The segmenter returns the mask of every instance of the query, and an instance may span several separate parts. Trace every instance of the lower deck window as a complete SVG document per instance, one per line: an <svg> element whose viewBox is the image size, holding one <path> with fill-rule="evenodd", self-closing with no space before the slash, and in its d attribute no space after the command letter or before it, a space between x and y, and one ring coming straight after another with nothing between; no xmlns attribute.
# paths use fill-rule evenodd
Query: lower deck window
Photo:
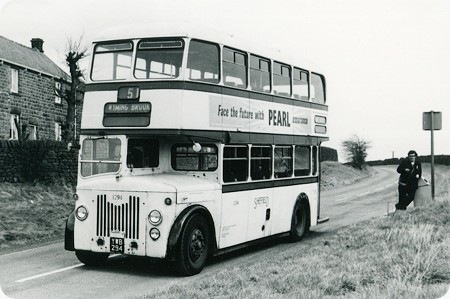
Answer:
<svg viewBox="0 0 450 299"><path fill-rule="evenodd" d="M234 182L238 182L247 181L248 175L248 146L225 146L223 156L223 180L225 183Z"/></svg>
<svg viewBox="0 0 450 299"><path fill-rule="evenodd" d="M268 146L255 146L251 148L251 176L252 180L259 180L270 179L272 175L272 147Z"/></svg>
<svg viewBox="0 0 450 299"><path fill-rule="evenodd" d="M292 176L292 168L293 170L292 164L293 160L292 153L292 147L290 146L276 146L274 149L274 172L275 178L279 178L290 177Z"/></svg>
<svg viewBox="0 0 450 299"><path fill-rule="evenodd" d="M218 151L216 145L202 145L200 151L196 152L193 148L192 144L177 144L172 147L172 167L174 170L191 171L213 171L217 169L218 163Z"/></svg>
<svg viewBox="0 0 450 299"><path fill-rule="evenodd" d="M294 172L295 176L307 176L311 174L311 150L309 146L296 146L295 149L295 155Z"/></svg>
<svg viewBox="0 0 450 299"><path fill-rule="evenodd" d="M159 163L159 143L157 140L147 139L128 139L127 158L127 163L128 167L139 168L147 168L158 167Z"/></svg>

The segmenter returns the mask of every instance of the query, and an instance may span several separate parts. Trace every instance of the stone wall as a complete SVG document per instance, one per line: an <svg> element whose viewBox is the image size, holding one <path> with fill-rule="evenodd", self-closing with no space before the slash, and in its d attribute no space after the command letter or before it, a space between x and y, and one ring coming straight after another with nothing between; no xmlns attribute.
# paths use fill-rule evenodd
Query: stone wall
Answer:
<svg viewBox="0 0 450 299"><path fill-rule="evenodd" d="M72 149L68 150L67 146L61 142L45 140L29 141L24 142L0 140L0 182L24 182L57 183L63 181L72 184L76 184L77 176L77 169L78 149Z"/></svg>

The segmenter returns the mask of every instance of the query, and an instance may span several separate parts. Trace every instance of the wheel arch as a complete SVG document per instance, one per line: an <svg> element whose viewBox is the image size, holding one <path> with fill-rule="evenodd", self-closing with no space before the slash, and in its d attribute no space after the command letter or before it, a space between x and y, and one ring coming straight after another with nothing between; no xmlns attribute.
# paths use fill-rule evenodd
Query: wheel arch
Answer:
<svg viewBox="0 0 450 299"><path fill-rule="evenodd" d="M210 234L210 239L212 246L211 253L215 253L217 250L216 235L215 230L214 221L211 214L207 208L201 205L193 205L183 210L180 214L176 219L170 231L168 240L167 245L167 249L166 258L172 261L176 259L177 255L178 246L179 240L180 235L185 224L187 219L191 216L195 214L201 215L206 219Z"/></svg>

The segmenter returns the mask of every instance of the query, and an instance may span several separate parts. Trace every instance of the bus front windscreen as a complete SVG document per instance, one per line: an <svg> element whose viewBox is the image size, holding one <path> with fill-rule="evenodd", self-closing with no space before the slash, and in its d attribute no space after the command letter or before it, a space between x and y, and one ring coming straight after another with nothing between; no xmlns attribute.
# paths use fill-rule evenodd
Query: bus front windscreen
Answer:
<svg viewBox="0 0 450 299"><path fill-rule="evenodd" d="M81 175L84 177L88 177L94 175L106 173L115 173L119 171L121 163L121 140L117 138L109 138L93 139L87 138L82 142L81 163Z"/></svg>

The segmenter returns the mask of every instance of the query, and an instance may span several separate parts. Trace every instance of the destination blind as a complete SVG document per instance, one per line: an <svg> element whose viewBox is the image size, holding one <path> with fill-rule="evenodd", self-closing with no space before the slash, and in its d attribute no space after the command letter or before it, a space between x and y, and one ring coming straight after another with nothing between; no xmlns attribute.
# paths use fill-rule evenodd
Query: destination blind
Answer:
<svg viewBox="0 0 450 299"><path fill-rule="evenodd" d="M149 102L143 102L141 103L106 103L104 109L104 113L107 114L120 114L124 113L128 114L143 113L149 113L151 110L151 103Z"/></svg>

